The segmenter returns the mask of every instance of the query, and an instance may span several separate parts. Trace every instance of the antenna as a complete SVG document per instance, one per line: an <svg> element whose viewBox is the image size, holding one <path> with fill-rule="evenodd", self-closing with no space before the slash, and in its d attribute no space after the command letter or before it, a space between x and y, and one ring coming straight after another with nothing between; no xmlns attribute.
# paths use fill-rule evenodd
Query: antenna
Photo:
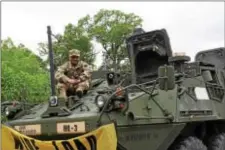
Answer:
<svg viewBox="0 0 225 150"><path fill-rule="evenodd" d="M51 27L49 26L47 26L48 42L49 54L50 68L50 72L51 88L51 96L56 96L55 86L54 79L54 63L53 56L52 43L51 34L52 36Z"/></svg>
<svg viewBox="0 0 225 150"><path fill-rule="evenodd" d="M54 67L54 62L53 55L52 42L51 35L52 37L51 27L49 26L47 26L48 42L49 53L50 71L51 89L51 94L49 102L49 105L47 109L42 115L41 114L42 118L45 118L55 116L66 116L70 115L70 111L66 108L64 107L65 105L64 99L59 98L59 99L57 98L55 88Z"/></svg>

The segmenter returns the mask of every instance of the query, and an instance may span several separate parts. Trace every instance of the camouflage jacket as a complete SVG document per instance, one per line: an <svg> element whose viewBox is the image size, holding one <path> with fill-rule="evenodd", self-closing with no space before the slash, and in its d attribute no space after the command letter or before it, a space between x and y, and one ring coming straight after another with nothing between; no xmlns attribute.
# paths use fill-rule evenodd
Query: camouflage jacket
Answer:
<svg viewBox="0 0 225 150"><path fill-rule="evenodd" d="M80 79L82 81L90 80L91 78L91 71L90 67L86 62L80 61L79 62L74 68L69 61L63 64L64 65L59 66L55 74L55 77L57 81L66 83L70 77L70 79Z"/></svg>

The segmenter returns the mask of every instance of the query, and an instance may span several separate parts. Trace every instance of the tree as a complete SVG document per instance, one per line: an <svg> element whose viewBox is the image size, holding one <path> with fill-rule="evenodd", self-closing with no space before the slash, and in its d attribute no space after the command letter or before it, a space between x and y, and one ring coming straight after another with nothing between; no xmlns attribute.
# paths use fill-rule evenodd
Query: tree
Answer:
<svg viewBox="0 0 225 150"><path fill-rule="evenodd" d="M93 50L93 46L91 42L91 40L83 31L81 27L77 26L74 25L70 23L71 24L66 25L65 28L63 35L58 34L53 37L58 40L54 41L53 42L53 47L54 55L55 67L56 67L68 60L68 54L69 50L74 49L79 49L81 52L81 60L83 60L90 64L91 65L93 65L95 58L94 52ZM47 43L39 43L39 50L41 55L43 56L48 54L48 47Z"/></svg>
<svg viewBox="0 0 225 150"><path fill-rule="evenodd" d="M1 100L22 100L26 99L30 101L43 101L48 99L49 95L49 77L48 72L42 68L42 60L23 45L16 46L10 38L2 41L2 61L1 68L2 66L1 87L2 87L1 92Z"/></svg>
<svg viewBox="0 0 225 150"><path fill-rule="evenodd" d="M120 62L129 56L128 55L126 48L125 41L128 36L132 33L135 28L143 26L142 25L142 19L138 16L132 13L125 13L118 10L109 10L101 9L99 12L92 17L90 17L90 14L79 20L78 25L82 27L84 31L87 31L89 35L102 45L107 54L111 59L114 67L119 66ZM117 70L116 67L115 70Z"/></svg>

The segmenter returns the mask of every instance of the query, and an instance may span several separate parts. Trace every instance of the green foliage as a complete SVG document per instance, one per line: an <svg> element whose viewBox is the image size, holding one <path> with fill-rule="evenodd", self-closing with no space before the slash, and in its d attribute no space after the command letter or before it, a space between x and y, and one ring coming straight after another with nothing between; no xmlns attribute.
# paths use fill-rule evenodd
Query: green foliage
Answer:
<svg viewBox="0 0 225 150"><path fill-rule="evenodd" d="M2 52L1 50L2 58L2 77L1 88L2 86L1 95L1 99L4 100L22 100L26 99L33 102L36 101L40 101L47 100L49 95L49 88L48 90L49 84L49 77L48 72L45 71L42 67L43 63L39 57L34 54L28 49L23 46L24 45L15 46L10 38L7 39L2 42Z"/></svg>
<svg viewBox="0 0 225 150"><path fill-rule="evenodd" d="M57 40L53 42L54 59L55 67L60 65L64 63L66 61L68 61L68 54L69 50L74 49L79 49L81 52L81 60L85 61L91 65L94 65L95 55L94 56L93 46L91 42L91 39L85 33L81 27L70 24L69 24L65 26L65 30L63 35L58 34L54 36ZM42 55L44 55L48 54L48 52L47 43L39 43L39 50Z"/></svg>
<svg viewBox="0 0 225 150"><path fill-rule="evenodd" d="M115 65L118 67L121 61L128 57L125 42L126 38L132 33L135 28L140 27L142 23L142 19L138 16L132 13L125 13L118 10L109 10L101 9L98 13L91 17L88 15L80 20L78 23L79 26L83 27L84 32L85 31L93 38L102 45L104 49L107 53L108 57L112 59L113 65Z"/></svg>

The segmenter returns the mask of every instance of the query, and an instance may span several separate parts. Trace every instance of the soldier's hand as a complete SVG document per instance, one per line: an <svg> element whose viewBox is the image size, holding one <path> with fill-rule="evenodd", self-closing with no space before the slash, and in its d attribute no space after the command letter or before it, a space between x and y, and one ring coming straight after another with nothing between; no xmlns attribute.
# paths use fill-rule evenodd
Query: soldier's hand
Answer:
<svg viewBox="0 0 225 150"><path fill-rule="evenodd" d="M76 82L76 80L74 79L69 79L68 82L72 84L75 84Z"/></svg>
<svg viewBox="0 0 225 150"><path fill-rule="evenodd" d="M77 84L81 81L79 80L73 79L69 79L69 81L68 82L72 84Z"/></svg>
<svg viewBox="0 0 225 150"><path fill-rule="evenodd" d="M77 84L81 81L79 79L75 79L75 83L73 84Z"/></svg>

